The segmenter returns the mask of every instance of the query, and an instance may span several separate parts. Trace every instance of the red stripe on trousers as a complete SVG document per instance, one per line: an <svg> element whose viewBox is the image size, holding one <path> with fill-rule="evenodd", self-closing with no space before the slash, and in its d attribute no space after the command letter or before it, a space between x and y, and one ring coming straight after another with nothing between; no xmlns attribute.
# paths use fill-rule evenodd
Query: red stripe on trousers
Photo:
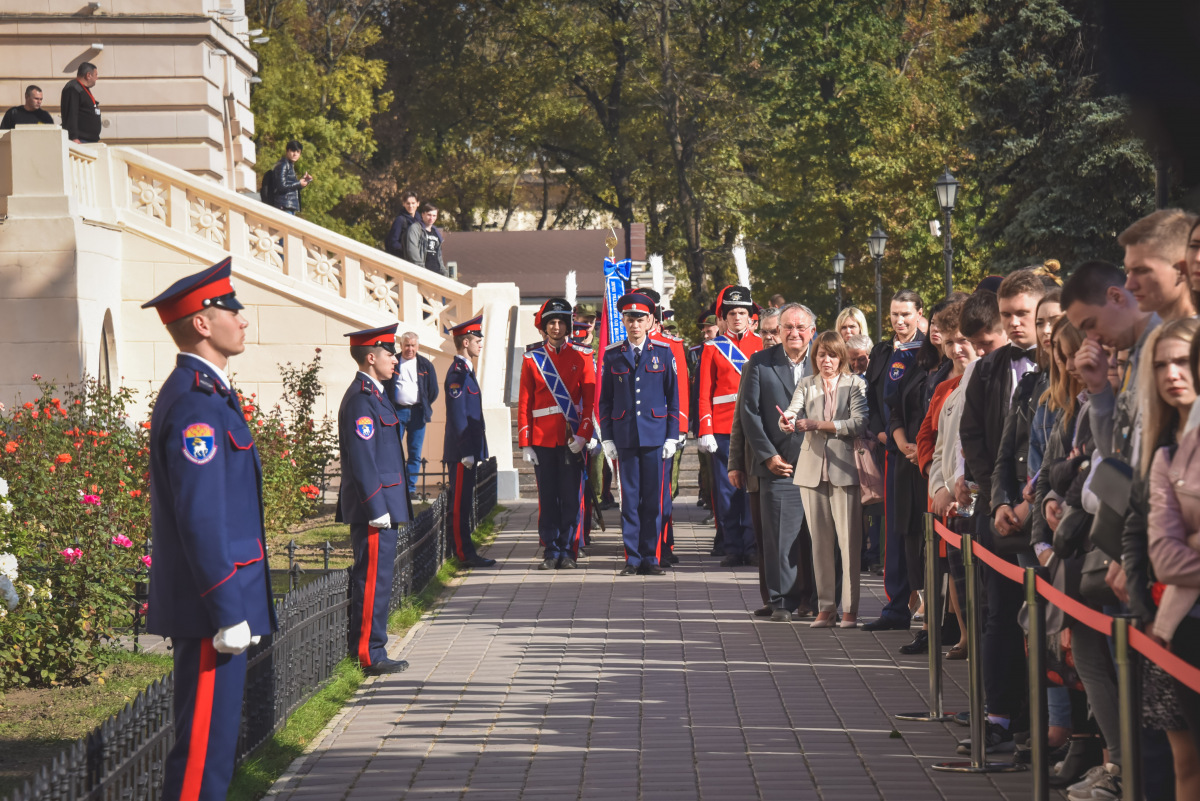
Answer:
<svg viewBox="0 0 1200 801"><path fill-rule="evenodd" d="M461 517L460 513L464 466L461 461L457 463L456 474L456 483L454 497L453 524L454 540L454 544L456 555L459 560L465 560L465 554L462 546Z"/></svg>
<svg viewBox="0 0 1200 801"><path fill-rule="evenodd" d="M367 574L365 583L358 653L359 660L362 665L367 666L372 664L370 654L370 637L372 628L378 561L378 541L379 529L368 526L368 559Z"/></svg>
<svg viewBox="0 0 1200 801"><path fill-rule="evenodd" d="M195 801L199 799L202 787L210 730L215 683L217 652L210 638L201 642L199 671L194 705L187 760L181 792L181 801Z"/></svg>
<svg viewBox="0 0 1200 801"><path fill-rule="evenodd" d="M656 561L661 564L662 545L665 540L666 531L664 518L664 524L656 541ZM666 461L663 459L663 467L660 476L660 488L659 507L660 517L663 517L663 484L666 474Z"/></svg>

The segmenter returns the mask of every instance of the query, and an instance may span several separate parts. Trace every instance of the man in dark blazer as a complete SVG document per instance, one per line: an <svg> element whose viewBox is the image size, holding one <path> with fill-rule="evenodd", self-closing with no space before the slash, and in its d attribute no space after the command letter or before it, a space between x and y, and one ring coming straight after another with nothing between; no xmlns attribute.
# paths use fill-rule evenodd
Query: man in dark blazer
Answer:
<svg viewBox="0 0 1200 801"><path fill-rule="evenodd" d="M432 404L437 400L439 393L436 371L431 361L418 353L419 339L415 332L406 332L399 340L399 359L394 376L384 383L386 395L395 407L399 425L397 432L405 446L407 489L410 496L416 495L417 480L421 471L421 458L426 424L432 420Z"/></svg>
<svg viewBox="0 0 1200 801"><path fill-rule="evenodd" d="M65 129L70 140L77 143L93 143L99 141L102 125L100 106L91 90L96 84L98 77L98 68L93 64L85 62L78 67L76 78L68 82L63 88L60 101L61 126Z"/></svg>
<svg viewBox="0 0 1200 801"><path fill-rule="evenodd" d="M807 355L814 330L814 316L807 307L792 303L781 307L779 332L781 343L752 355L743 372L739 415L742 431L754 460L746 468L758 479L763 548L760 556L765 562L765 576L773 620L787 622L800 607L810 607L815 587L812 574L811 542L801 536L804 514L799 487L792 483L792 476L803 440L802 435L784 433L778 426L780 411L789 405L798 381L812 372Z"/></svg>

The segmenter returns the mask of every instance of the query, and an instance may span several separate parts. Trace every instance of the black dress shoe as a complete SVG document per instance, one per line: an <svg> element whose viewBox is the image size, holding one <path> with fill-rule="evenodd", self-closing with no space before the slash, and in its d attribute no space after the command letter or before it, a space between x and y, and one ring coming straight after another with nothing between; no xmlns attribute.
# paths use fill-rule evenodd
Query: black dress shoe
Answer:
<svg viewBox="0 0 1200 801"><path fill-rule="evenodd" d="M465 565L476 568L490 567L496 565L496 560L477 555L465 561Z"/></svg>
<svg viewBox="0 0 1200 801"><path fill-rule="evenodd" d="M665 575L665 570L659 566L654 564L643 565L641 572L646 575L651 575L658 576Z"/></svg>
<svg viewBox="0 0 1200 801"><path fill-rule="evenodd" d="M578 566L575 560L569 556L564 556L559 560L558 569L577 569Z"/></svg>
<svg viewBox="0 0 1200 801"><path fill-rule="evenodd" d="M759 558L757 554L752 554L743 558L743 563L750 566L759 567Z"/></svg>
<svg viewBox="0 0 1200 801"><path fill-rule="evenodd" d="M899 653L908 655L928 653L929 646L928 643L928 636L926 631L922 629L917 631L912 642L902 646L899 649Z"/></svg>
<svg viewBox="0 0 1200 801"><path fill-rule="evenodd" d="M670 564L674 565L680 563L680 558L673 553L668 554L668 560Z"/></svg>
<svg viewBox="0 0 1200 801"><path fill-rule="evenodd" d="M719 566L726 567L734 567L742 565L743 561L742 557L734 555L730 555L722 559Z"/></svg>
<svg viewBox="0 0 1200 801"><path fill-rule="evenodd" d="M362 667L363 673L368 676L383 675L402 672L408 669L409 663L405 660L392 660L391 658L382 660L371 665Z"/></svg>
<svg viewBox="0 0 1200 801"><path fill-rule="evenodd" d="M774 613L774 608L769 604L753 611L753 616L758 617L769 617Z"/></svg>
<svg viewBox="0 0 1200 801"><path fill-rule="evenodd" d="M701 525L705 525L705 526L713 524L715 520L714 515L710 514L701 521Z"/></svg>
<svg viewBox="0 0 1200 801"><path fill-rule="evenodd" d="M876 563L869 566L869 572L877 576L883 576L884 572L883 565Z"/></svg>
<svg viewBox="0 0 1200 801"><path fill-rule="evenodd" d="M553 558L545 558L539 566L538 570L551 570L556 569L557 565L557 560Z"/></svg>
<svg viewBox="0 0 1200 801"><path fill-rule="evenodd" d="M862 630L870 632L876 631L899 630L907 630L911 627L908 621L903 622L886 617L882 617L861 626Z"/></svg>
<svg viewBox="0 0 1200 801"><path fill-rule="evenodd" d="M626 563L618 575L626 576L635 575L638 571L637 567L630 563Z"/></svg>

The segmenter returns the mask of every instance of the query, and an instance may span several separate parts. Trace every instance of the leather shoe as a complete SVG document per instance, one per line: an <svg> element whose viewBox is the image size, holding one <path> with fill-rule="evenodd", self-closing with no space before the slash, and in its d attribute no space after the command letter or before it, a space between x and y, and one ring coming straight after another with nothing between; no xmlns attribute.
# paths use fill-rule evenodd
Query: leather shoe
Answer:
<svg viewBox="0 0 1200 801"><path fill-rule="evenodd" d="M792 613L786 609L774 609L770 618L772 622L792 622Z"/></svg>
<svg viewBox="0 0 1200 801"><path fill-rule="evenodd" d="M680 558L676 555L674 553L670 553L668 557L668 562L672 565L680 563Z"/></svg>
<svg viewBox="0 0 1200 801"><path fill-rule="evenodd" d="M658 576L665 575L666 570L655 564L644 564L641 569L641 573L645 575L653 575Z"/></svg>
<svg viewBox="0 0 1200 801"><path fill-rule="evenodd" d="M882 564L876 563L869 566L869 572L876 576L883 576L884 570Z"/></svg>
<svg viewBox="0 0 1200 801"><path fill-rule="evenodd" d="M774 611L775 611L773 607L768 604L753 611L753 616L758 617L771 617Z"/></svg>
<svg viewBox="0 0 1200 801"><path fill-rule="evenodd" d="M379 675L383 675L402 672L408 669L409 663L405 660L395 660L388 658L370 665L362 667L363 673L370 676Z"/></svg>
<svg viewBox="0 0 1200 801"><path fill-rule="evenodd" d="M626 576L635 575L638 571L636 566L631 563L626 563L618 575Z"/></svg>
<svg viewBox="0 0 1200 801"><path fill-rule="evenodd" d="M571 556L564 556L559 560L558 569L562 570L565 569L577 569L578 566L576 561Z"/></svg>
<svg viewBox="0 0 1200 801"><path fill-rule="evenodd" d="M490 567L496 565L496 560L477 555L465 561L466 566L477 568Z"/></svg>
<svg viewBox="0 0 1200 801"><path fill-rule="evenodd" d="M867 632L897 630L907 630L911 627L907 621L902 622L884 617L882 617L861 626L862 630Z"/></svg>
<svg viewBox="0 0 1200 801"><path fill-rule="evenodd" d="M748 556L743 558L743 563L750 566L759 567L759 558L757 554L752 554Z"/></svg>
<svg viewBox="0 0 1200 801"><path fill-rule="evenodd" d="M742 557L734 555L729 555L722 559L720 563L720 567L735 567L744 563Z"/></svg>
<svg viewBox="0 0 1200 801"><path fill-rule="evenodd" d="M923 629L917 631L912 642L900 647L899 652L906 655L921 654L928 653L929 646L927 632Z"/></svg>
<svg viewBox="0 0 1200 801"><path fill-rule="evenodd" d="M538 570L551 570L556 569L557 565L557 561L553 558L545 558L539 566Z"/></svg>

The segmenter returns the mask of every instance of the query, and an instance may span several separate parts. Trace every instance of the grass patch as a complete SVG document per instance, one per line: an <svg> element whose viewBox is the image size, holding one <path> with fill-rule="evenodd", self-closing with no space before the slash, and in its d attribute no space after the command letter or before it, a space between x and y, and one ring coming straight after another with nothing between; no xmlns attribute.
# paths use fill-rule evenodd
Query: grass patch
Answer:
<svg viewBox="0 0 1200 801"><path fill-rule="evenodd" d="M285 726L250 758L237 768L227 797L228 801L253 801L263 797L273 784L354 694L365 678L355 660L348 658L338 664L333 678L290 716ZM422 592L405 600L389 618L388 629L391 634L402 633L415 624L461 568L455 558L449 558ZM498 504L480 523L472 534L473 542L485 546L495 538L495 518L504 508ZM324 543L326 535L320 535L319 543ZM305 533L321 532L324 528Z"/></svg>
<svg viewBox="0 0 1200 801"><path fill-rule="evenodd" d="M119 711L155 680L170 672L174 663L170 656L158 654L134 654L122 651L117 655L117 662L82 686L41 689L16 689L0 694L0 796L7 796L24 786L42 765L48 765L64 749L89 733L106 719Z"/></svg>
<svg viewBox="0 0 1200 801"><path fill-rule="evenodd" d="M332 679L290 716L284 727L236 770L227 797L231 801L253 801L264 796L275 781L304 750L334 716L354 694L365 677L355 660L346 658L336 666Z"/></svg>

